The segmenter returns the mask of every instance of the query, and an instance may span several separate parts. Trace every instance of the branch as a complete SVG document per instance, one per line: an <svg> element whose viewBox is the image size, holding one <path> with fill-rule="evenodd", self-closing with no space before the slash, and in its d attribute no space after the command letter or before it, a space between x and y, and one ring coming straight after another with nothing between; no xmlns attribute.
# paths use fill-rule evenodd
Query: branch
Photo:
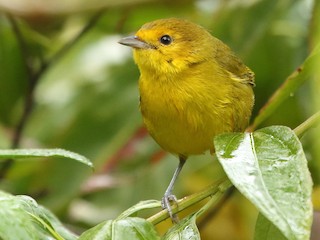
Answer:
<svg viewBox="0 0 320 240"><path fill-rule="evenodd" d="M254 130L264 121L270 116L271 116L281 103L286 99L296 92L296 90L314 74L316 69L318 69L318 65L317 65L320 54L320 44L316 46L306 59L303 64L300 65L292 74L288 76L284 83L279 87L269 99L265 105L261 108L258 114L255 118L252 124L247 128L250 132Z"/></svg>
<svg viewBox="0 0 320 240"><path fill-rule="evenodd" d="M37 81L36 75L34 70L31 64L31 57L28 50L28 47L25 41L18 25L14 17L7 13L7 17L12 27L13 31L16 37L21 50L22 58L24 62L27 75L28 84L28 88L26 92L23 110L20 120L18 122L13 134L13 138L11 144L11 148L17 148L20 143L23 130L31 112L33 107L34 98L33 94ZM8 159L0 166L0 179L4 176L10 168L13 162L12 159Z"/></svg>
<svg viewBox="0 0 320 240"><path fill-rule="evenodd" d="M197 226L199 230L199 231L206 226L206 225L218 212L225 204L231 197L235 191L235 187L233 186L231 187L230 187L217 203L213 208L211 208L209 212L201 219L197 222Z"/></svg>
<svg viewBox="0 0 320 240"><path fill-rule="evenodd" d="M28 50L28 46L14 17L9 14L7 14L8 19L12 26L13 31L15 35L20 46L22 57L24 61L26 69L27 74L28 88L25 97L24 105L22 114L18 122L13 134L13 138L11 144L11 148L18 148L20 144L23 132L27 123L34 106L34 95L35 89L39 81L45 72L55 63L59 60L78 42L80 38L88 32L96 23L104 12L104 10L100 10L100 11L93 15L92 17L83 29L71 40L67 43L54 55L49 60L45 61L41 60L41 65L39 69L35 69L32 63L32 57ZM0 169L0 179L4 176L11 166L13 161L9 159L4 162Z"/></svg>
<svg viewBox="0 0 320 240"><path fill-rule="evenodd" d="M50 67L61 59L77 42L94 26L100 18L105 12L105 9L102 9L92 16L88 23L84 26L82 30L74 37L53 55L50 59L43 63L41 68L40 69L38 74L41 75Z"/></svg>
<svg viewBox="0 0 320 240"><path fill-rule="evenodd" d="M28 50L28 47L25 41L18 25L14 17L13 17L9 14L7 14L8 19L12 25L13 31L15 35L20 46L22 57L24 61L27 74L28 86L27 93L26 91L24 106L22 115L19 122L18 123L14 133L13 138L11 145L11 148L17 148L19 145L21 137L22 132L24 128L25 123L27 120L33 106L33 94L35 86L37 82L37 80L35 76L35 72L31 64L31 57Z"/></svg>
<svg viewBox="0 0 320 240"><path fill-rule="evenodd" d="M299 126L294 129L295 134L300 137L308 130L312 127L315 127L315 125L320 123L320 111L318 111L318 112L314 114L305 121L299 125Z"/></svg>
<svg viewBox="0 0 320 240"><path fill-rule="evenodd" d="M212 201L210 205L218 205L222 198L223 198L224 194L232 185L230 181L226 178L223 178L225 179L219 181L208 187L204 190L200 192L190 195L181 199L176 202L178 203L172 206L172 210L173 214L175 214L182 211L191 206L196 204L209 197L212 197ZM154 225L156 225L170 217L169 216L168 211L165 209L146 219Z"/></svg>

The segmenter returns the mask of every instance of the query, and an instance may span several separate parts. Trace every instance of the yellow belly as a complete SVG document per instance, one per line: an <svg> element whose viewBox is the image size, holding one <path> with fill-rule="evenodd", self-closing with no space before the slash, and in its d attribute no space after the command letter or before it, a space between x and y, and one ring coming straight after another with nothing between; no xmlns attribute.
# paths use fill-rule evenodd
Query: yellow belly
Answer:
<svg viewBox="0 0 320 240"><path fill-rule="evenodd" d="M145 124L150 134L163 149L172 153L186 156L190 155L201 154L207 150L213 150L213 139L215 135L225 132L238 131L243 130L247 125L250 115L253 102L253 95L251 87L238 83L239 87L229 83L225 86L225 82L207 81L201 79L201 75L198 79L188 79L178 82L152 78L152 81L144 76L141 76L139 83L141 98L140 106ZM196 80L197 84L193 84Z"/></svg>

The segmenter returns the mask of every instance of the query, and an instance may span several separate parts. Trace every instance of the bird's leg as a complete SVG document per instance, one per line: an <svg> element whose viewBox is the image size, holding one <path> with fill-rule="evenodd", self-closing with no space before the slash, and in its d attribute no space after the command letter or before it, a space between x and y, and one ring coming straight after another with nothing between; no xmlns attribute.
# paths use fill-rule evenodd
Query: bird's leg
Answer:
<svg viewBox="0 0 320 240"><path fill-rule="evenodd" d="M177 202L177 200L176 196L172 194L172 191L174 187L174 185L183 167L186 160L186 157L181 155L179 157L179 164L175 171L171 180L165 192L161 202L162 203L162 207L163 209L167 209L168 212L172 221L176 223L177 221L178 223L178 217L174 214L172 212L171 206L170 202Z"/></svg>

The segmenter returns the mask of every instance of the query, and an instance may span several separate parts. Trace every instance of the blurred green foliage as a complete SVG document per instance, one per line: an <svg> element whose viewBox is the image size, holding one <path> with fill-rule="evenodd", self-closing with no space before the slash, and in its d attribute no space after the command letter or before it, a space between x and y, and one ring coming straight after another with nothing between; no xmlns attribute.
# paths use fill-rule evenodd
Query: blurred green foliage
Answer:
<svg viewBox="0 0 320 240"><path fill-rule="evenodd" d="M61 159L38 162L15 162L0 183L1 189L14 194L28 194L54 212L74 231L80 232L104 220L113 218L130 206L144 199L160 199L177 163L175 156L165 155L143 129L139 109L139 96L137 84L139 73L133 62L130 50L117 44L118 39L135 31L144 23L159 18L182 17L202 25L232 48L256 74L256 102L253 119L271 95L304 60L319 41L319 29L320 3L310 0L213 0L163 1L158 0L80 1L40 1L36 4L31 0L16 1L0 0L0 148L10 148L25 106L25 96L30 90L32 76L45 66L35 85L33 108L25 123L19 147L28 148L62 148L79 153L91 159L95 166L95 173L74 162ZM235 194L229 202L223 206L217 215L202 224L200 230L203 239L250 239L253 235L254 224L257 214L251 204L239 194ZM294 128L319 109L319 74L313 77L286 100L262 125L280 124ZM194 157L187 164L176 186L177 197L181 197L203 188L219 177L220 166L207 155ZM316 186L320 181L319 126L306 133L302 139ZM77 34L103 9L102 14L86 33L77 38ZM21 33L20 40L11 19L15 22ZM64 48L73 38L77 40L68 48Z"/></svg>

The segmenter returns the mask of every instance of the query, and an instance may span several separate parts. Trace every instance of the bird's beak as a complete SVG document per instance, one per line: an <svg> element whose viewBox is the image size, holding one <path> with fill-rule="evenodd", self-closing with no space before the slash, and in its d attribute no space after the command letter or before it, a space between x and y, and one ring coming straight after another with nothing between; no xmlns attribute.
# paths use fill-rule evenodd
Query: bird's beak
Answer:
<svg viewBox="0 0 320 240"><path fill-rule="evenodd" d="M123 38L117 43L131 47L141 49L148 49L152 48L152 46L143 41L136 36L130 36Z"/></svg>

